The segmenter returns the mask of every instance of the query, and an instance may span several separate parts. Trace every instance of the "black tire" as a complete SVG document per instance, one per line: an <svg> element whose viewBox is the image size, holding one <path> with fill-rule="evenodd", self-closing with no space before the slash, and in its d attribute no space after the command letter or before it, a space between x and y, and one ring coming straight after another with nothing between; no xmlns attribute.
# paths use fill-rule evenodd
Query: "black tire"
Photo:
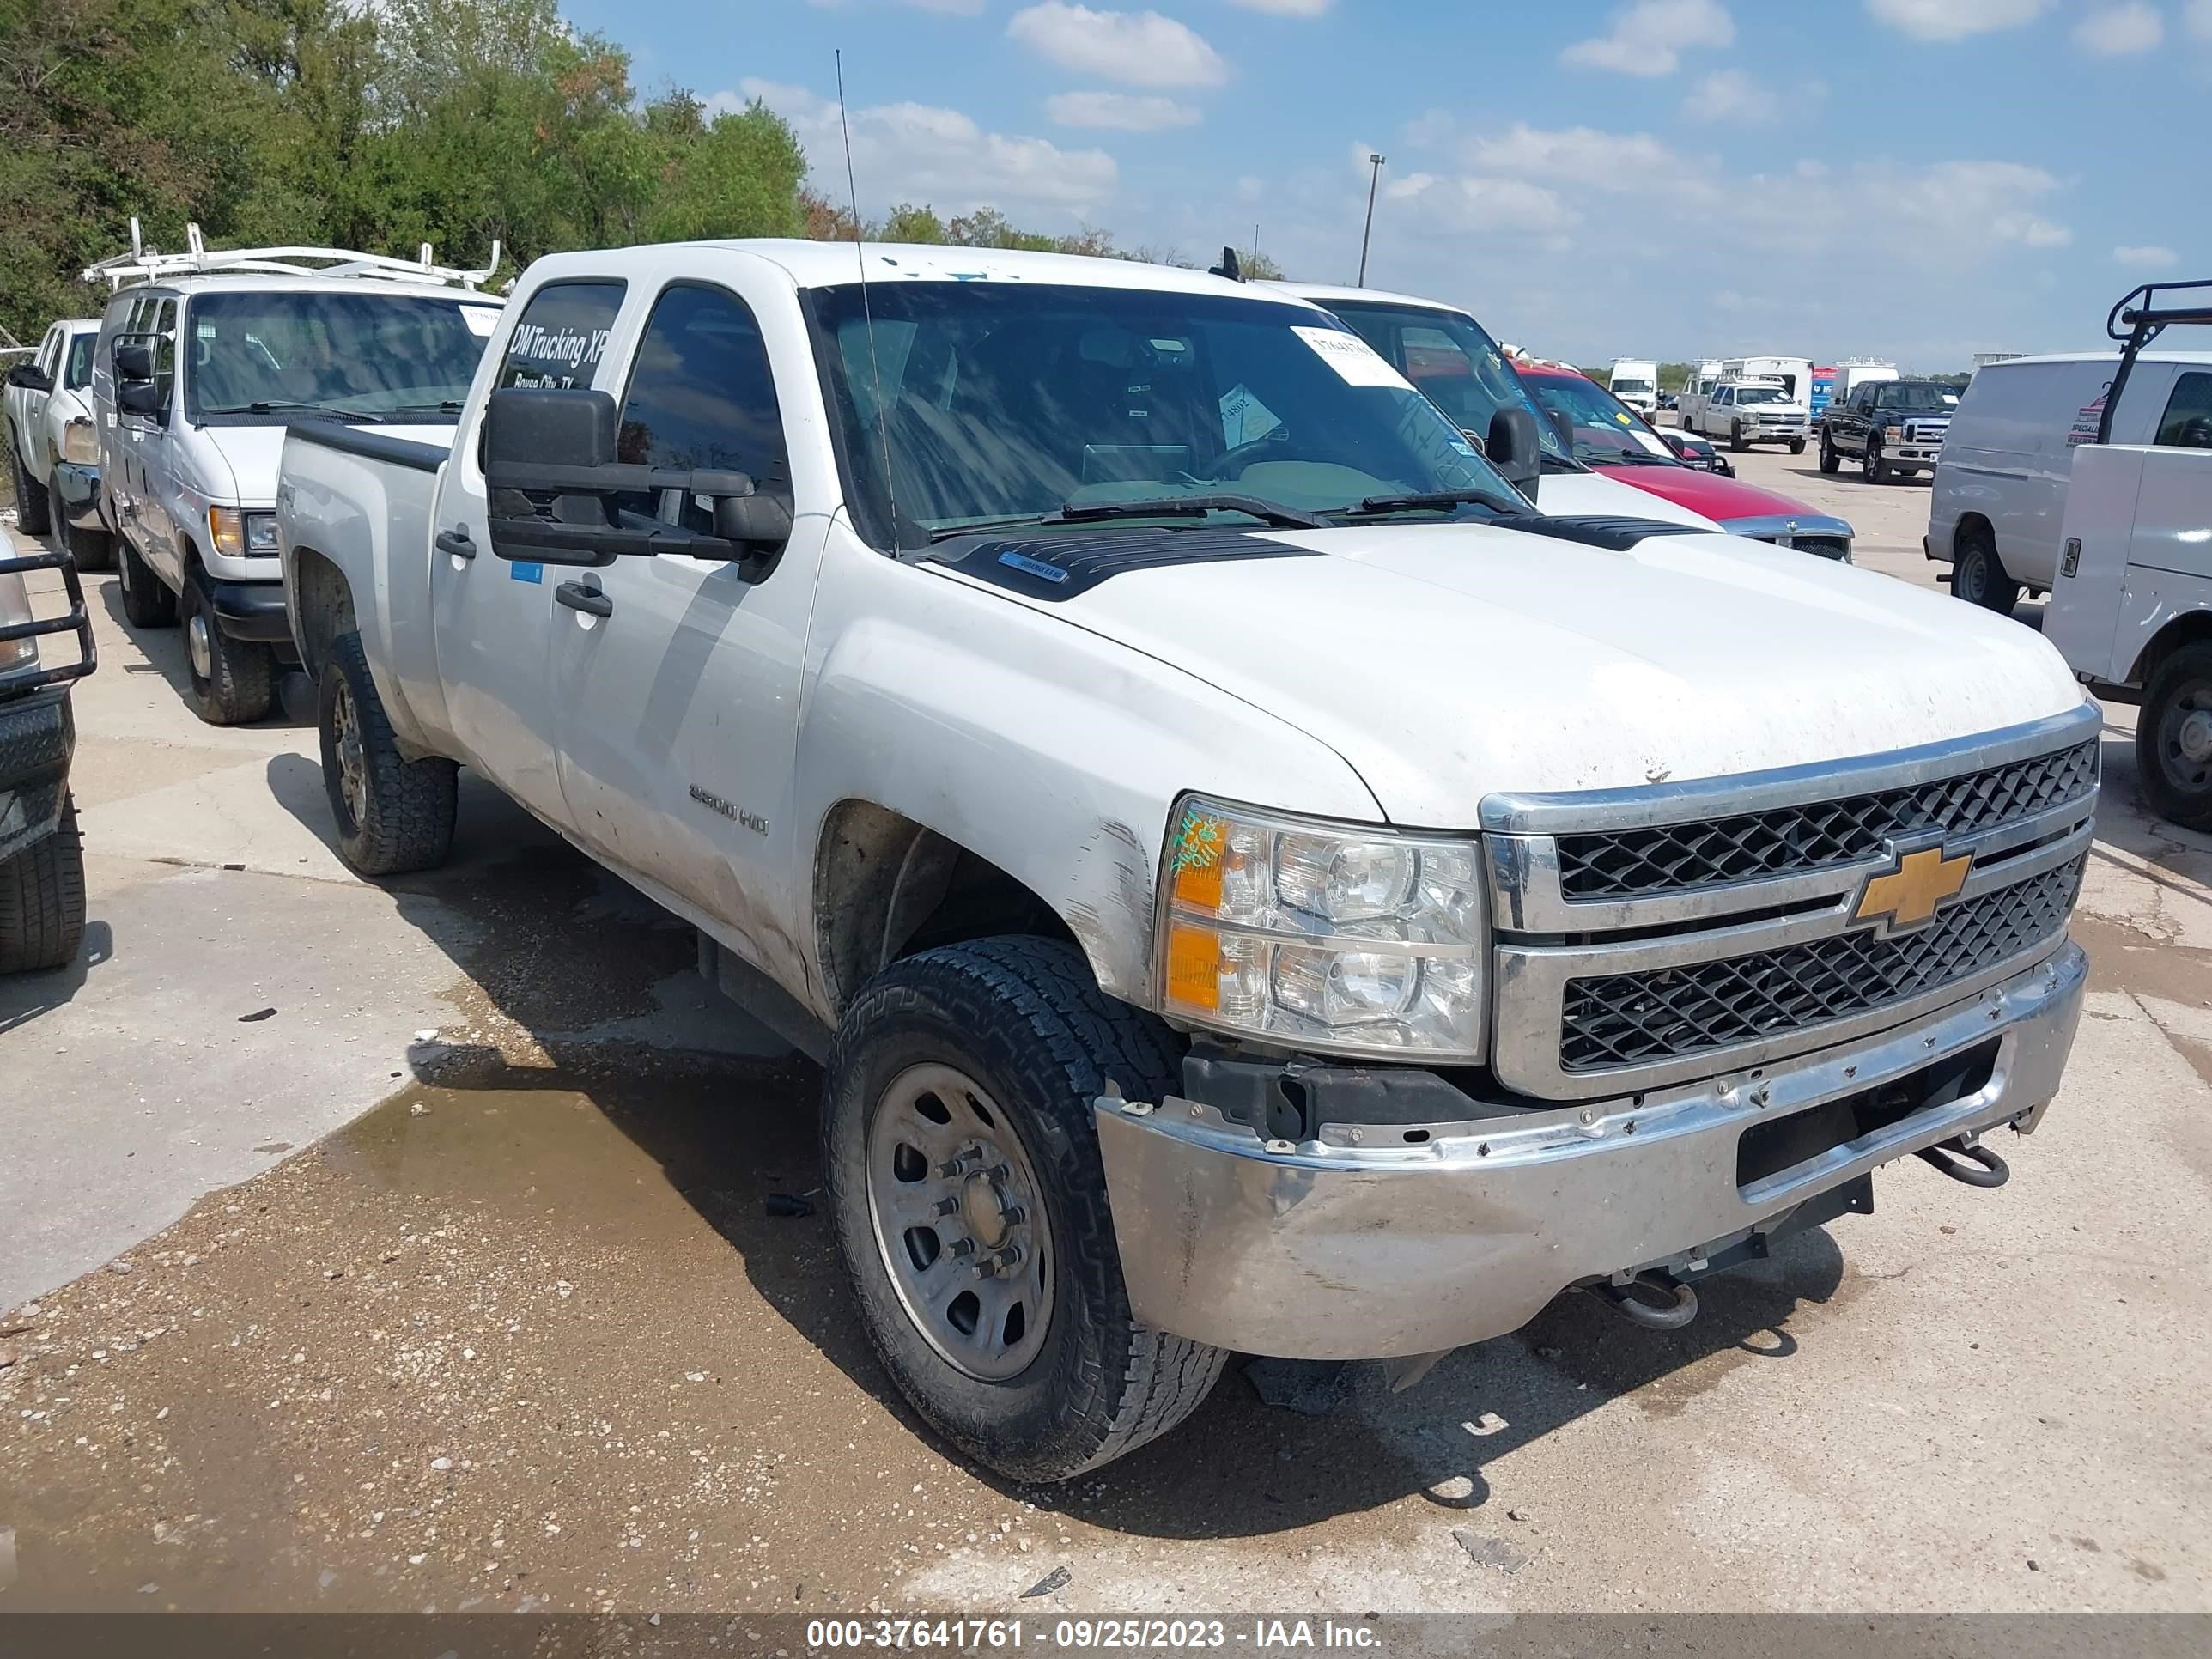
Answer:
<svg viewBox="0 0 2212 1659"><path fill-rule="evenodd" d="M1955 546L1952 585L1953 596L2007 616L2012 614L2021 592L2020 586L2005 573L1990 531L1978 528L1960 532Z"/></svg>
<svg viewBox="0 0 2212 1659"><path fill-rule="evenodd" d="M1890 476L1888 466L1881 453L1879 439L1870 432L1866 438L1862 453L1862 473L1865 483L1879 485L1888 483Z"/></svg>
<svg viewBox="0 0 2212 1659"><path fill-rule="evenodd" d="M2205 741L2212 724L2212 641L2185 644L2162 659L2147 684L2139 714L2136 742L2139 788L2147 804L2160 817L2190 830L2212 830L2212 750ZM2190 717L2197 713L2205 716L2191 729Z"/></svg>
<svg viewBox="0 0 2212 1659"><path fill-rule="evenodd" d="M104 529L79 527L63 519L57 526L64 546L79 573L92 574L105 572L114 567L113 540ZM51 495L58 499L60 491L49 485Z"/></svg>
<svg viewBox="0 0 2212 1659"><path fill-rule="evenodd" d="M223 633L202 580L188 580L181 606L192 702L201 720L213 726L229 726L250 722L266 715L273 701L275 667L272 652L264 644L233 639Z"/></svg>
<svg viewBox="0 0 2212 1659"><path fill-rule="evenodd" d="M865 1326L884 1367L922 1418L969 1455L1016 1480L1063 1480L1107 1463L1175 1427L1204 1400L1225 1364L1227 1352L1136 1323L1122 1277L1093 1117L1093 1103L1110 1079L1132 1099L1156 1100L1176 1086L1179 1072L1169 1031L1154 1018L1101 994L1079 951L1061 941L1006 937L934 949L893 963L864 988L842 1019L829 1061L823 1125L823 1170L833 1218ZM1052 1285L1043 1336L1023 1370L996 1381L970 1374L939 1352L902 1300L879 1243L868 1186L869 1127L895 1083L919 1066L949 1066L989 1095L1012 1124L1035 1180Z"/></svg>
<svg viewBox="0 0 2212 1659"><path fill-rule="evenodd" d="M81 840L73 800L65 797L60 823L53 832L0 865L0 974L49 970L68 965L77 955L85 926L87 902Z"/></svg>
<svg viewBox="0 0 2212 1659"><path fill-rule="evenodd" d="M44 485L33 479L25 465L12 434L9 452L13 486L18 509L18 528L29 536L42 536L49 532L51 521L49 496Z"/></svg>
<svg viewBox="0 0 2212 1659"><path fill-rule="evenodd" d="M1742 453L1749 449L1749 444L1744 434L1744 431L1741 422L1732 420L1730 425L1729 447L1733 452Z"/></svg>
<svg viewBox="0 0 2212 1659"><path fill-rule="evenodd" d="M1794 438L1789 441L1790 453L1794 456L1802 455L1807 447L1806 441L1802 438Z"/></svg>
<svg viewBox="0 0 2212 1659"><path fill-rule="evenodd" d="M1820 441L1818 465L1820 473L1834 476L1839 471L1841 462L1830 435L1824 431Z"/></svg>
<svg viewBox="0 0 2212 1659"><path fill-rule="evenodd" d="M118 543L117 552L119 589L125 618L132 626L143 629L164 628L174 625L177 620L176 599L126 538Z"/></svg>
<svg viewBox="0 0 2212 1659"><path fill-rule="evenodd" d="M380 877L434 868L449 856L457 811L457 763L436 756L410 760L399 749L374 685L358 634L348 632L332 641L322 668L318 702L318 722L325 788L337 830L337 850L348 866L363 876ZM347 754L349 733L354 753Z"/></svg>

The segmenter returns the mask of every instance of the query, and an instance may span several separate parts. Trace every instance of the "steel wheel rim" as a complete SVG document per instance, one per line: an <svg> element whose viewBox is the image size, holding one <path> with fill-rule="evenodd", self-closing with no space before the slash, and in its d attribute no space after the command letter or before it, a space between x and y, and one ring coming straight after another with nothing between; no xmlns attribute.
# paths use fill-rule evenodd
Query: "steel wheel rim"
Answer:
<svg viewBox="0 0 2212 1659"><path fill-rule="evenodd" d="M2161 714L2159 733L2160 757L2168 780L2177 787L2193 794L2212 787L2212 684L2199 682L2174 699Z"/></svg>
<svg viewBox="0 0 2212 1659"><path fill-rule="evenodd" d="M1969 550L1967 556L1954 572L1954 587L1963 586L1966 598L1978 604L1983 599L1986 574L1978 548Z"/></svg>
<svg viewBox="0 0 2212 1659"><path fill-rule="evenodd" d="M186 630L188 654L195 678L204 682L212 679L212 649L207 617L204 609L196 607L187 623Z"/></svg>
<svg viewBox="0 0 2212 1659"><path fill-rule="evenodd" d="M349 689L341 680L335 689L331 711L332 747L337 763L340 794L355 828L358 828L365 819L367 788L366 771L356 708Z"/></svg>
<svg viewBox="0 0 2212 1659"><path fill-rule="evenodd" d="M955 1067L934 1063L910 1066L892 1080L870 1111L864 1152L870 1219L887 1276L909 1321L940 1358L966 1376L984 1382L1006 1382L1024 1370L1042 1351L1053 1311L1053 1274L1042 1187L1008 1115L981 1085Z"/></svg>

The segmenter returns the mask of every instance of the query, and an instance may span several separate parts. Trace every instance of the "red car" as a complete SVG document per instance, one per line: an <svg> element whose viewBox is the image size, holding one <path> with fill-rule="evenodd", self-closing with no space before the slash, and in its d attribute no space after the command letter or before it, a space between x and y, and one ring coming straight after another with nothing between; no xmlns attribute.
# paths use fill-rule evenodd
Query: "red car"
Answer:
<svg viewBox="0 0 2212 1659"><path fill-rule="evenodd" d="M1848 522L1769 490L1683 463L1639 416L1588 377L1569 368L1520 362L1513 367L1546 414L1564 428L1571 426L1575 459L1708 517L1732 533L1850 562L1853 530Z"/></svg>

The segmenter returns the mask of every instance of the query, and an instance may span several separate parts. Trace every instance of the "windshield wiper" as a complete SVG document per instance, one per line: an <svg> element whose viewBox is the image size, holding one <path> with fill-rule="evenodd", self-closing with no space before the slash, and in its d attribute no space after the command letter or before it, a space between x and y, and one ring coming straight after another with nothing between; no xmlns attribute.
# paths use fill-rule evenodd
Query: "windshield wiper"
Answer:
<svg viewBox="0 0 2212 1659"><path fill-rule="evenodd" d="M404 411L432 410L441 412L458 412L464 407L462 399L445 399L441 401L410 403L394 405L382 413L397 414Z"/></svg>
<svg viewBox="0 0 2212 1659"><path fill-rule="evenodd" d="M1525 503L1507 501L1496 493L1479 487L1453 489L1371 496L1337 511L1346 516L1372 515L1416 510L1441 510L1464 505L1482 506L1504 516L1517 516L1530 511Z"/></svg>
<svg viewBox="0 0 2212 1659"><path fill-rule="evenodd" d="M244 405L215 409L208 412L217 415L243 413L268 414L286 411L309 411L346 421L364 422L372 418L362 412L318 403L286 400L258 400Z"/></svg>
<svg viewBox="0 0 2212 1659"><path fill-rule="evenodd" d="M1277 505L1256 496L1227 491L1185 496L1068 504L1049 512L1012 516L939 527L928 532L933 544L963 536L1027 526L1051 526L1136 518L1200 517L1216 510L1243 513L1274 527L1324 528L1328 522L1318 515Z"/></svg>

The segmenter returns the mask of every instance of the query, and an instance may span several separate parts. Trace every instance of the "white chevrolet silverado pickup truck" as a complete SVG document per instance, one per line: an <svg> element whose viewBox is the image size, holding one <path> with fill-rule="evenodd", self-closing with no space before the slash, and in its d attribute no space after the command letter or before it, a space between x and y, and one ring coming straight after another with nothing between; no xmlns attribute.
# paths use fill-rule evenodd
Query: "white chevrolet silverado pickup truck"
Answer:
<svg viewBox="0 0 2212 1659"><path fill-rule="evenodd" d="M2066 928L2094 829L2100 715L2036 635L1877 574L1675 524L1545 514L1532 416L1505 410L1479 446L1327 312L1220 278L1135 264L965 249L733 241L560 255L531 266L499 322L447 448L325 422L291 429L276 502L290 625L319 690L324 770L343 855L368 875L434 866L447 851L463 764L701 930L705 967L823 1065L823 1175L860 1313L888 1370L926 1418L977 1458L1021 1478L1064 1478L1127 1452L1186 1417L1231 1352L1388 1362L1404 1382L1443 1351L1514 1330L1563 1290L1591 1290L1647 1326L1690 1317L1699 1279L1871 1200L1870 1170L1911 1152L1973 1186L2005 1177L1984 1133L2033 1129L2061 1081L2086 975Z"/></svg>

